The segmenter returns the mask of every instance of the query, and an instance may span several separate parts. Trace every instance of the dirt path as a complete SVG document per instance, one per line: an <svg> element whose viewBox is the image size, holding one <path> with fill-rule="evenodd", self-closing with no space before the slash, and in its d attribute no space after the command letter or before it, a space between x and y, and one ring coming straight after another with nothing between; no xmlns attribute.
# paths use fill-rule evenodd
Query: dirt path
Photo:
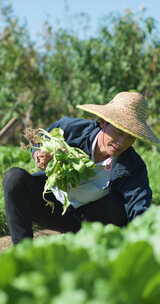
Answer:
<svg viewBox="0 0 160 304"><path fill-rule="evenodd" d="M0 252L1 252L8 248L12 246L12 244L10 236L3 236L5 237L0 237ZM56 234L58 234L58 232L50 230L41 230L34 233L34 238L36 238L40 236L46 236Z"/></svg>

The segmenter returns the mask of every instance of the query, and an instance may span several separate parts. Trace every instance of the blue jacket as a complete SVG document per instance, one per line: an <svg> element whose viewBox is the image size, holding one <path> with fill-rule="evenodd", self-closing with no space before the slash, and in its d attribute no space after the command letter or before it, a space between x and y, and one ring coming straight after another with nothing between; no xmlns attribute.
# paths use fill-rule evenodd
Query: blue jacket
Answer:
<svg viewBox="0 0 160 304"><path fill-rule="evenodd" d="M149 206L151 202L152 197L152 193L149 184L147 173L146 165L142 159L135 151L132 147L130 147L118 157L117 161L111 173L111 179L109 191L117 191L123 195L125 202L125 207L128 219L129 222L137 215L143 213ZM49 132L54 128L62 128L64 131L64 136L67 143L71 146L80 148L84 151L91 157L91 153L92 145L94 139L96 135L101 129L98 122L95 120L89 120L85 119L77 118L64 117L51 125L48 129Z"/></svg>

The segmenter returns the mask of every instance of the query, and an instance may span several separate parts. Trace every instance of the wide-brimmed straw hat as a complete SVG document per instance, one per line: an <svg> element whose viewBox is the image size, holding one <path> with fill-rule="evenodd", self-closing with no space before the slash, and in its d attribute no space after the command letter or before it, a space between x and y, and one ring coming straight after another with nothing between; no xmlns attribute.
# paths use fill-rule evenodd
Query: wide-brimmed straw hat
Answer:
<svg viewBox="0 0 160 304"><path fill-rule="evenodd" d="M104 105L89 104L79 105L77 106L78 108L93 114L110 123L117 128L143 141L150 143L156 144L160 144L160 140L155 136L151 129L147 124L146 119L147 121L147 104L143 97L140 93L134 92L121 92L114 97L111 101Z"/></svg>

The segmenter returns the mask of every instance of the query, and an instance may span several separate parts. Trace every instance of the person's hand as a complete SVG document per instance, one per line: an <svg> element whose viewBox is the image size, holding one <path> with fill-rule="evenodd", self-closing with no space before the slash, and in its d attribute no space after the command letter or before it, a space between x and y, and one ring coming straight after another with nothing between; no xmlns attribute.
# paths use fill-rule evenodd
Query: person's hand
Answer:
<svg viewBox="0 0 160 304"><path fill-rule="evenodd" d="M44 151L38 150L34 152L33 157L35 161L36 165L39 169L43 169L44 170L47 166L48 162L52 159L52 155L49 153Z"/></svg>

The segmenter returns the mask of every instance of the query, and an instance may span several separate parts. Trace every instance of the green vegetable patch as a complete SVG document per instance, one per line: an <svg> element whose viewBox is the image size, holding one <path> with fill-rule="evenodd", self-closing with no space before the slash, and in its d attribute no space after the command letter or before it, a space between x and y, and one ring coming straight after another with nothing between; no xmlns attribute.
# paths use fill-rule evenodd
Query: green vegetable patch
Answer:
<svg viewBox="0 0 160 304"><path fill-rule="evenodd" d="M104 226L99 223L84 223L83 228L76 234L70 233L48 237L42 237L33 241L27 240L1 254L0 259L0 304L19 304L23 303L32 304L60 304L64 303L68 304L72 303L85 304L133 304L137 303L144 304L155 304L159 303L160 293L160 257L159 242L160 224L159 220L160 216L160 208L156 206L152 206L144 215L139 216L124 229L110 225Z"/></svg>

